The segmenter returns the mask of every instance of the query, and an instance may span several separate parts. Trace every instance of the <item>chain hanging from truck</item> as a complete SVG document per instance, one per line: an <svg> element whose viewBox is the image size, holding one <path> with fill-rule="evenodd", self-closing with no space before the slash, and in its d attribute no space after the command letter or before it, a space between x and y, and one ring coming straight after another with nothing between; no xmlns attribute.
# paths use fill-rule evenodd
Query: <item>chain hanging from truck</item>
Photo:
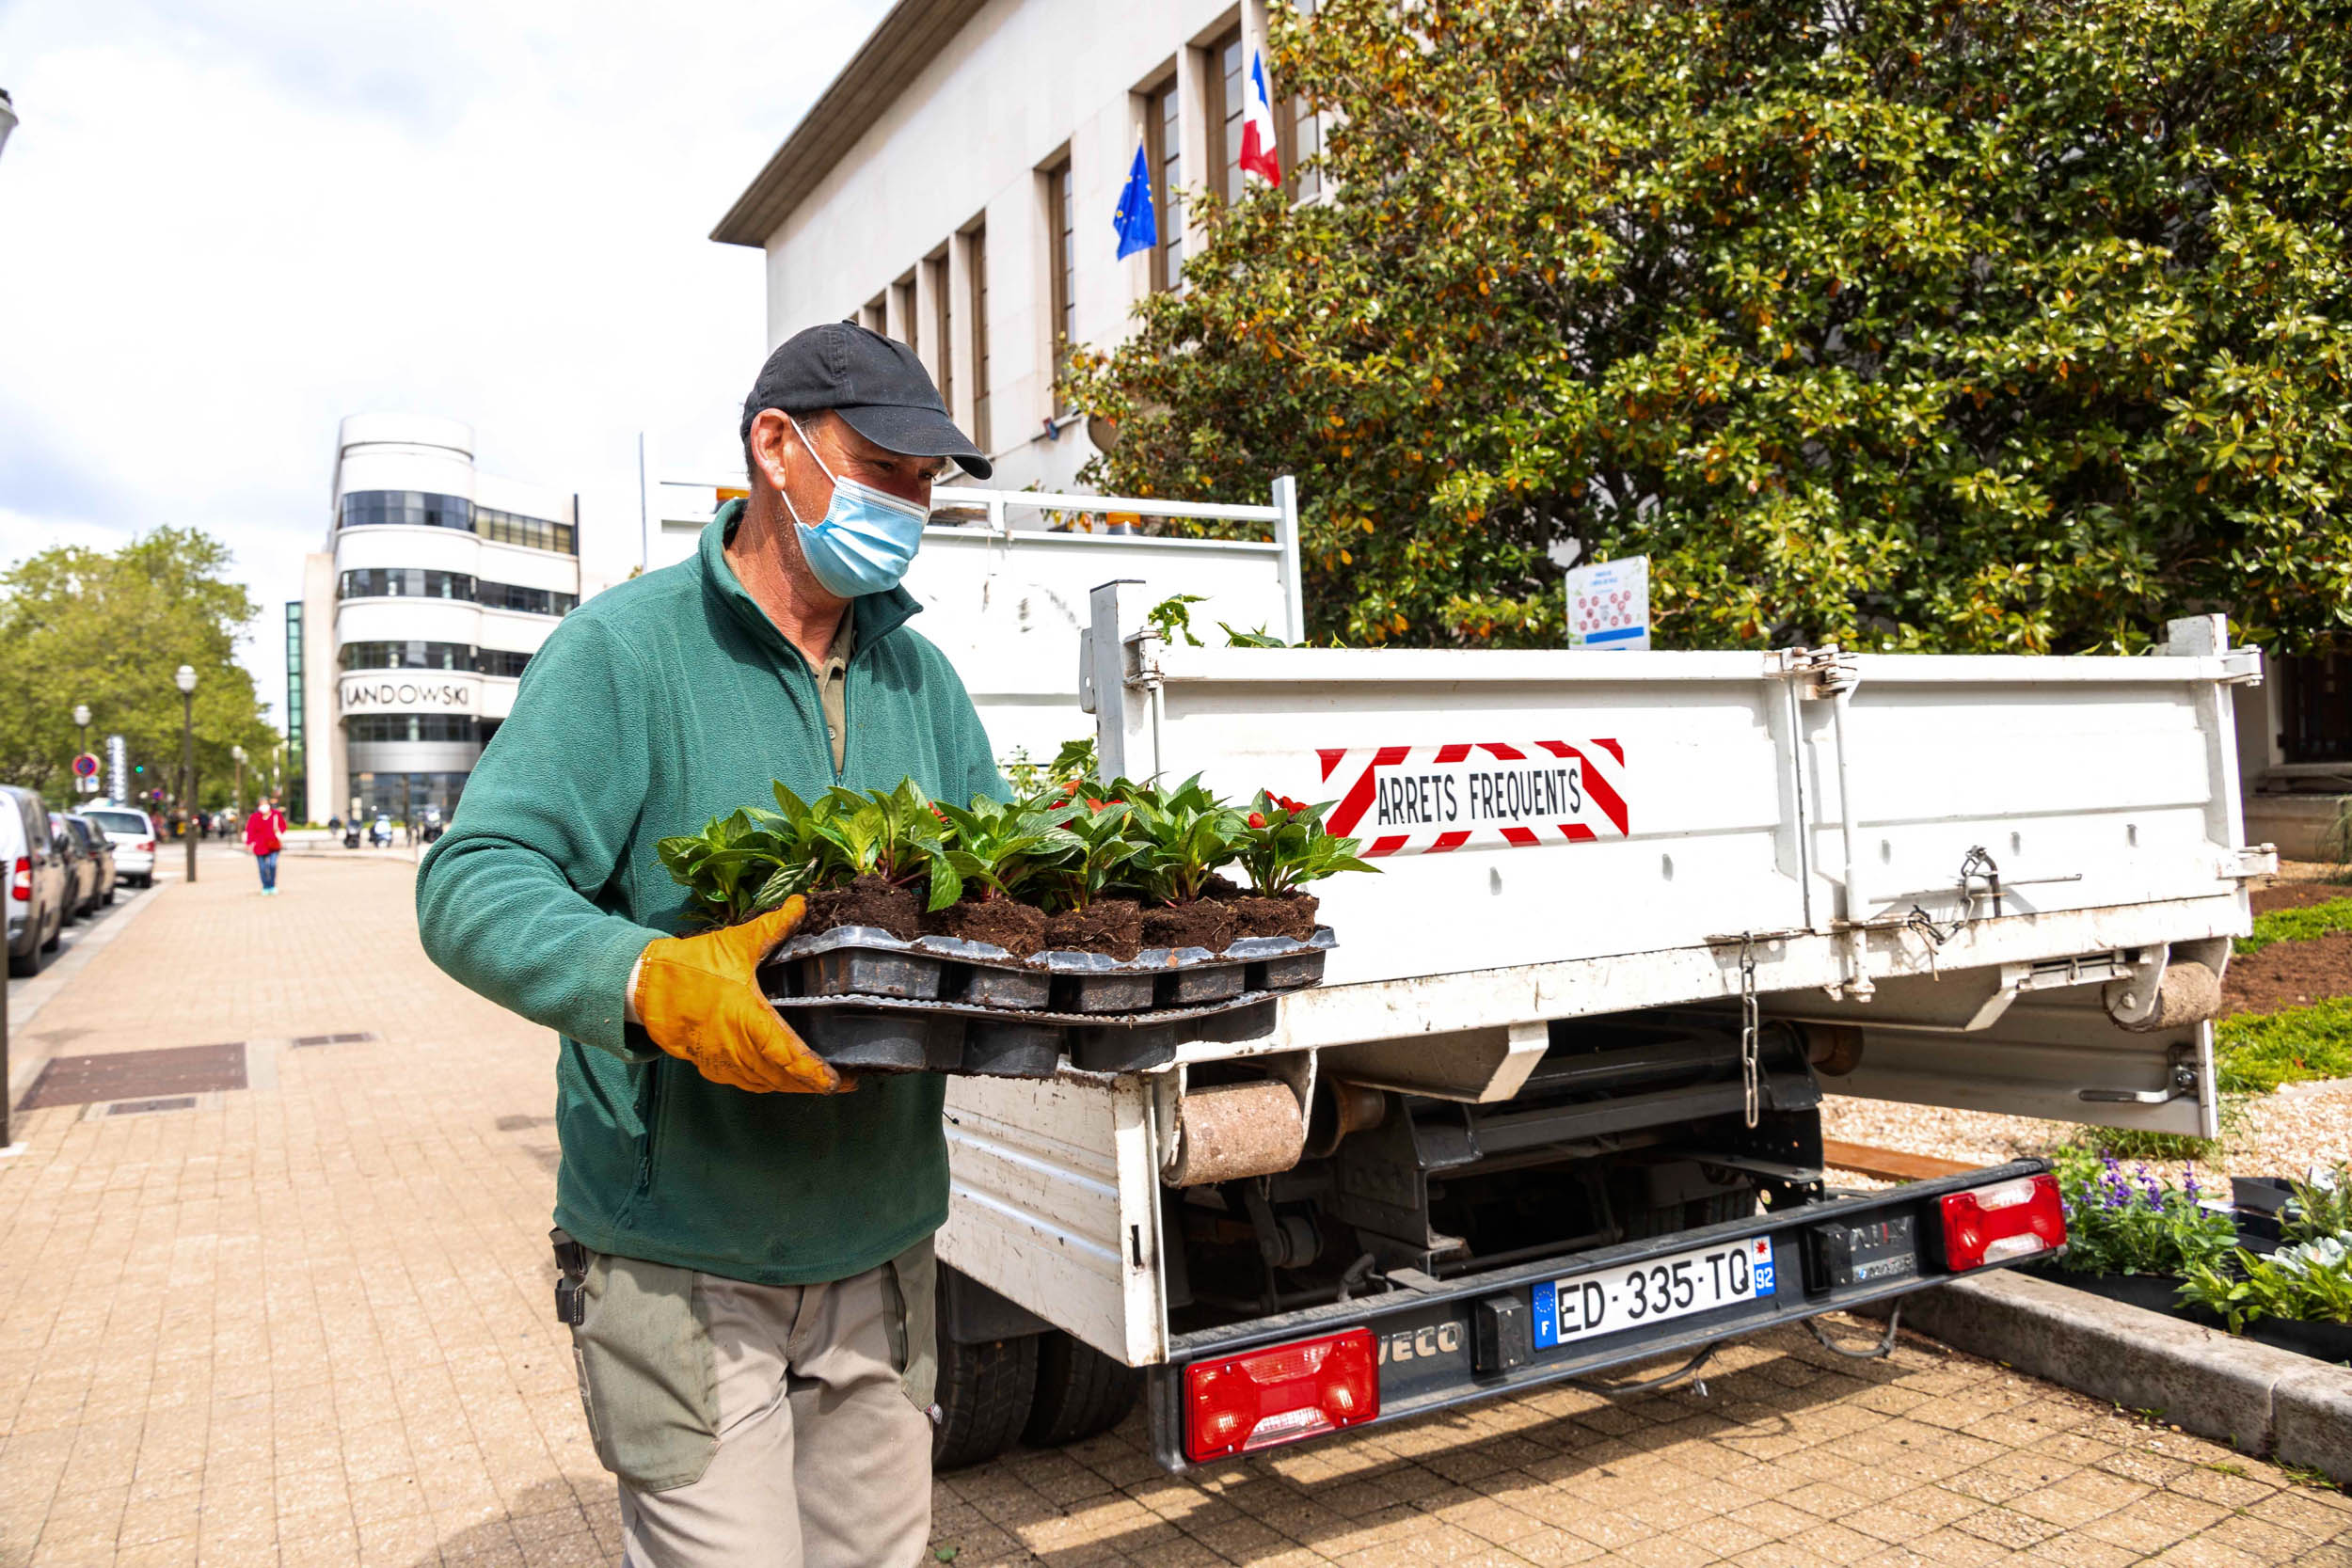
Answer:
<svg viewBox="0 0 2352 1568"><path fill-rule="evenodd" d="M1747 1129L1756 1129L1759 1118L1759 1068L1760 1041L1759 1007L1756 994L1753 932L1744 932L1740 941L1740 998L1741 1019L1740 1051L1743 1089L1744 1122Z"/></svg>

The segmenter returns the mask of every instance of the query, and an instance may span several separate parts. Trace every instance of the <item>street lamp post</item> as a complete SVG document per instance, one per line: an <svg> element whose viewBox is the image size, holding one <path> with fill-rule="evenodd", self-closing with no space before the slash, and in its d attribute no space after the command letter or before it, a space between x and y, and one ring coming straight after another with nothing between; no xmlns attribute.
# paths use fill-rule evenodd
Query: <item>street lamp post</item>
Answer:
<svg viewBox="0 0 2352 1568"><path fill-rule="evenodd" d="M72 716L79 731L77 755L88 752L87 731L92 717L90 708L86 705L76 705ZM77 792L85 792L86 786L77 774L74 786Z"/></svg>
<svg viewBox="0 0 2352 1568"><path fill-rule="evenodd" d="M240 743L231 747L232 757L236 767L236 781L232 798L232 820L241 821L243 816L242 804L242 777L244 765L247 759L244 749Z"/></svg>
<svg viewBox="0 0 2352 1568"><path fill-rule="evenodd" d="M186 880L192 884L198 879L197 841L194 802L196 779L193 739L192 702L198 677L192 666L183 664L176 672L175 682L183 698L183 818L186 834Z"/></svg>

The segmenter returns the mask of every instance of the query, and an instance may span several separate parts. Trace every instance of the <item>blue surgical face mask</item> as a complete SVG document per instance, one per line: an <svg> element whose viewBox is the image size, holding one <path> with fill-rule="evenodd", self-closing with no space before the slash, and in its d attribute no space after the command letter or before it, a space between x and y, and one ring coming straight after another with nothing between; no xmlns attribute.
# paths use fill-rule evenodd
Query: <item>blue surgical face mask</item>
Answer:
<svg viewBox="0 0 2352 1568"><path fill-rule="evenodd" d="M784 499L795 521L803 556L812 573L828 591L845 599L888 591L900 583L919 547L930 508L834 475L817 455L796 420L787 415L802 443L834 485L825 517L813 527L803 522L787 493Z"/></svg>

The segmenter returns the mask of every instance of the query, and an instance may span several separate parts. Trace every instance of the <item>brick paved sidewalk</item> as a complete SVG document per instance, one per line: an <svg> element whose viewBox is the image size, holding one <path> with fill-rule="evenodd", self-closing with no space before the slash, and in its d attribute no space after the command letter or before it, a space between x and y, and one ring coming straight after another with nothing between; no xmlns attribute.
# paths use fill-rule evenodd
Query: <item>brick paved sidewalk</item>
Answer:
<svg viewBox="0 0 2352 1568"><path fill-rule="evenodd" d="M39 1564L602 1563L617 1557L612 1490L586 1444L564 1334L550 1322L551 1040L441 979L421 958L409 912L409 866L384 859L289 861L279 898L263 900L234 856L208 850L202 881L172 887L50 1002L20 1045L64 1055L244 1041L249 1086L194 1095L193 1108L114 1117L59 1105L22 1119L30 1153L0 1164L0 1568ZM1844 1362L1795 1333L1726 1348L1705 1388L1622 1404L1560 1388L1171 1480L1144 1455L1137 1425L1060 1453L1026 1453L937 1482L935 1547L960 1564L1644 1564L1991 1563L2352 1563L2352 1499L1981 1362L1910 1342L1888 1363ZM300 1037L355 1034L373 1039L300 1046Z"/></svg>

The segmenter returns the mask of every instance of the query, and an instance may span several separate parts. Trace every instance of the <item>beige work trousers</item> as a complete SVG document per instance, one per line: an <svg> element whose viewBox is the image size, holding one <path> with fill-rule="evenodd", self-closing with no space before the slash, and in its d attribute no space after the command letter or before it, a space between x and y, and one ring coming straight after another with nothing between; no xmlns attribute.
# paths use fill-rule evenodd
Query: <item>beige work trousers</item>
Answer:
<svg viewBox="0 0 2352 1568"><path fill-rule="evenodd" d="M829 1285L759 1286L684 1269L594 1254L584 1280L584 1319L573 1330L583 1402L599 1458L618 1479L628 1568L907 1568L924 1556L930 1521L930 1408L935 1379L933 1263L929 1239L882 1267Z"/></svg>

